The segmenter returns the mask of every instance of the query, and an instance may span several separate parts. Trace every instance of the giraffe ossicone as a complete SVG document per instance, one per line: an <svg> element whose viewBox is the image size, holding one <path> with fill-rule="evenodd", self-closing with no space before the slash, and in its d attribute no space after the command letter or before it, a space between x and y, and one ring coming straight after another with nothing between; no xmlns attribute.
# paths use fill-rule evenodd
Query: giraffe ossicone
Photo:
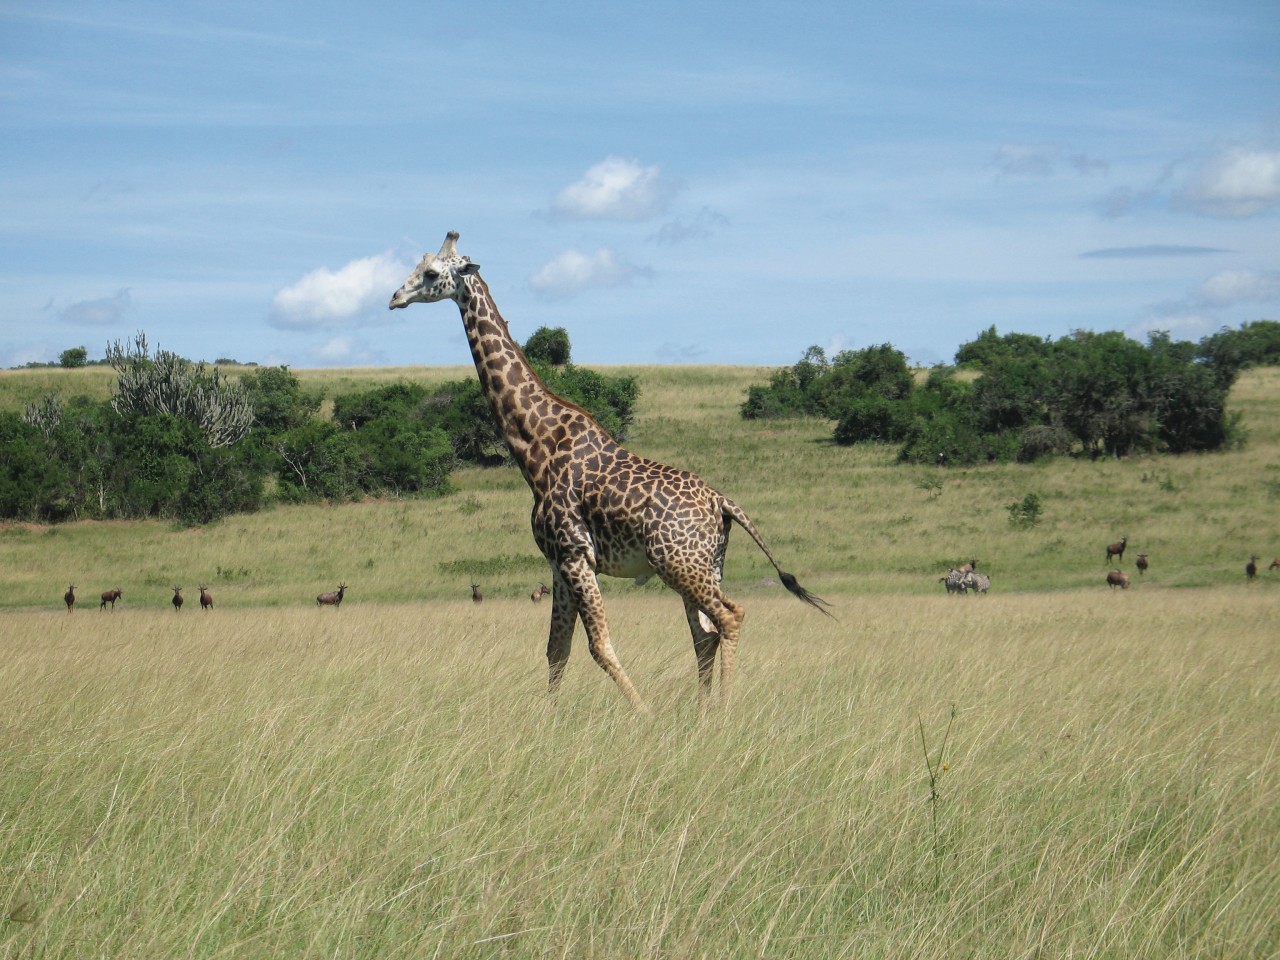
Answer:
<svg viewBox="0 0 1280 960"><path fill-rule="evenodd" d="M614 652L597 578L600 574L643 581L654 574L682 597L697 660L700 704L704 711L709 701L715 657L720 655L722 702L731 698L743 609L720 588L731 524L741 525L773 566L788 591L830 617L826 602L805 590L792 575L783 571L749 517L732 501L691 473L634 455L621 446L582 408L555 395L539 378L512 337L475 262L457 253L458 232L449 232L438 254L427 253L389 303L390 310L452 298L457 303L484 396L509 448L533 494L531 522L534 539L551 568L553 601L547 651L550 691L555 694L568 659L576 620L582 619L592 657L611 676L638 711L649 712Z"/></svg>

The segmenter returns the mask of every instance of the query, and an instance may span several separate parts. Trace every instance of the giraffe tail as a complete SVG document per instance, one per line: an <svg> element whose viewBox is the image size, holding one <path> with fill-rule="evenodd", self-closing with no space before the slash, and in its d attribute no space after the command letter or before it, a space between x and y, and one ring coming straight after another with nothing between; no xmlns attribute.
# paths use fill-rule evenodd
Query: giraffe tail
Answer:
<svg viewBox="0 0 1280 960"><path fill-rule="evenodd" d="M721 494L723 516L728 520L735 522L744 529L764 554L776 571L784 587L791 593L828 617L835 618L828 608L831 604L810 592L800 585L795 576L783 570L773 555L752 521L738 505Z"/></svg>

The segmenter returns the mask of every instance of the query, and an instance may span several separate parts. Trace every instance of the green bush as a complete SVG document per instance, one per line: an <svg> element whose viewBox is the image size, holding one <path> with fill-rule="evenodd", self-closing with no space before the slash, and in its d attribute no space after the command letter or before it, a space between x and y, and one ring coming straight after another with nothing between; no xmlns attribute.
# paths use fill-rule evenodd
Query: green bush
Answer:
<svg viewBox="0 0 1280 960"><path fill-rule="evenodd" d="M571 358L571 347L568 333L563 327L549 328L544 326L538 328L522 348L529 361L538 361L556 366L560 366L569 363Z"/></svg>

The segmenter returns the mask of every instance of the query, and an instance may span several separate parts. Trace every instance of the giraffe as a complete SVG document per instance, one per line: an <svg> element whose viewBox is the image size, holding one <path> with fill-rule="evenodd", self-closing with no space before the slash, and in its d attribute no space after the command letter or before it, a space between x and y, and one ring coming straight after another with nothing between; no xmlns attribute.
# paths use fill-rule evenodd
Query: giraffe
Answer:
<svg viewBox="0 0 1280 960"><path fill-rule="evenodd" d="M691 473L634 455L616 443L584 409L553 394L539 378L512 337L475 263L457 253L458 232L449 232L438 254L426 254L389 302L389 310L450 299L457 303L484 396L514 458L532 492L531 531L552 572L552 608L547 652L550 695L556 694L568 659L576 620L582 619L592 657L614 681L638 713L650 713L614 651L597 578L599 574L641 580L655 574L681 596L697 659L700 710L709 704L716 653L720 655L720 701L726 705L731 698L743 608L725 595L720 586L731 523L739 524L762 551L791 593L830 617L826 602L810 593L780 567L751 520L738 505Z"/></svg>

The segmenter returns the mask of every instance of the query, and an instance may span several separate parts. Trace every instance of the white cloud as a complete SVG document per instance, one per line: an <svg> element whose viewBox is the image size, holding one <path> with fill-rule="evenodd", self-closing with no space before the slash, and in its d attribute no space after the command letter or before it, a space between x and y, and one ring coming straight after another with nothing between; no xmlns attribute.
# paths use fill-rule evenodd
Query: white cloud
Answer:
<svg viewBox="0 0 1280 960"><path fill-rule="evenodd" d="M582 179L563 188L553 201L552 213L566 218L635 221L647 219L662 214L675 191L674 187L662 178L658 166L642 167L637 163L617 157L610 157L590 168Z"/></svg>
<svg viewBox="0 0 1280 960"><path fill-rule="evenodd" d="M72 304L60 311L58 318L65 323L78 325L109 326L119 324L131 304L129 289L121 289L112 297L82 301Z"/></svg>
<svg viewBox="0 0 1280 960"><path fill-rule="evenodd" d="M323 268L312 271L293 284L278 291L273 298L270 321L273 326L289 329L319 329L345 326L361 315L384 309L391 293L399 287L413 266L401 262L389 252L375 256L354 260L335 271Z"/></svg>
<svg viewBox="0 0 1280 960"><path fill-rule="evenodd" d="M368 366L381 365L387 362L387 356L380 351L370 349L352 335L340 334L323 343L307 350L308 361L319 367Z"/></svg>
<svg viewBox="0 0 1280 960"><path fill-rule="evenodd" d="M1280 150L1272 151L1232 148L1220 153L1205 163L1176 198L1180 206L1205 215L1224 217L1245 217L1254 215L1280 203Z"/></svg>
<svg viewBox="0 0 1280 960"><path fill-rule="evenodd" d="M564 299L591 288L604 288L626 285L639 275L647 275L649 271L620 260L612 250L602 248L590 254L584 254L576 250L567 251L547 264L530 279L529 284L536 293L551 299Z"/></svg>
<svg viewBox="0 0 1280 960"><path fill-rule="evenodd" d="M1229 306L1240 303L1280 300L1280 272L1274 271L1261 272L1248 270L1224 270L1213 275L1200 286L1195 298L1198 302L1215 307Z"/></svg>
<svg viewBox="0 0 1280 960"><path fill-rule="evenodd" d="M1222 327L1229 318L1233 322L1239 319L1230 317L1230 308L1247 303L1280 303L1280 271L1255 271L1239 269L1218 271L1183 298L1153 305L1144 318L1126 332L1138 339L1155 330L1167 331L1177 339L1198 340Z"/></svg>

